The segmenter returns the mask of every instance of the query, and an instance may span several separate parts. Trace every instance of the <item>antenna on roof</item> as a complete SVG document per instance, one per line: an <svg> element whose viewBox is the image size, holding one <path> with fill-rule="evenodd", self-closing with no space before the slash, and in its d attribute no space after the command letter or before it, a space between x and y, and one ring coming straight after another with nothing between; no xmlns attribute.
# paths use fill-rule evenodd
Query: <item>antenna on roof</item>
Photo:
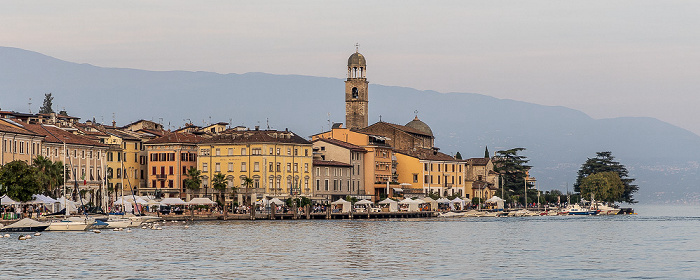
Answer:
<svg viewBox="0 0 700 280"><path fill-rule="evenodd" d="M328 120L329 130L333 129L332 128L331 119L331 113L329 112L326 114L328 115L328 119L327 122Z"/></svg>
<svg viewBox="0 0 700 280"><path fill-rule="evenodd" d="M266 118L267 131L268 130L270 130L269 122L269 118Z"/></svg>
<svg viewBox="0 0 700 280"><path fill-rule="evenodd" d="M32 101L31 103L31 98L30 96L28 103L29 110L29 114L33 113L31 111L31 107Z"/></svg>
<svg viewBox="0 0 700 280"><path fill-rule="evenodd" d="M228 128L231 128L232 122L232 117L231 119L230 117L229 122Z"/></svg>

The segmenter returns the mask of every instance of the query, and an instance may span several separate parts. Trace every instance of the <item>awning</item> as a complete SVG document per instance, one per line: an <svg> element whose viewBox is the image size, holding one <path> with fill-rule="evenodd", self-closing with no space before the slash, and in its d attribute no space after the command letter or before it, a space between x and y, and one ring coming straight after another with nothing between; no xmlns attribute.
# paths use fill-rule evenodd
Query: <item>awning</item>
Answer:
<svg viewBox="0 0 700 280"><path fill-rule="evenodd" d="M394 188L392 189L396 192L403 192L403 189L401 188Z"/></svg>

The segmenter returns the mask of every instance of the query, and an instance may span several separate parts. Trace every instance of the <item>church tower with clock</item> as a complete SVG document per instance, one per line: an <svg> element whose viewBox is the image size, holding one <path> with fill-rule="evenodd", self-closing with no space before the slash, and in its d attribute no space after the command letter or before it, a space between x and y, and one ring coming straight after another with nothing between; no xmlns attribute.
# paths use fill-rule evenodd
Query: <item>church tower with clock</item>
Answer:
<svg viewBox="0 0 700 280"><path fill-rule="evenodd" d="M348 60L348 70L347 79L345 83L346 123L347 128L351 130L356 130L364 128L368 126L368 82L366 78L366 61L364 56L358 52L357 45L356 46L356 52L351 55Z"/></svg>

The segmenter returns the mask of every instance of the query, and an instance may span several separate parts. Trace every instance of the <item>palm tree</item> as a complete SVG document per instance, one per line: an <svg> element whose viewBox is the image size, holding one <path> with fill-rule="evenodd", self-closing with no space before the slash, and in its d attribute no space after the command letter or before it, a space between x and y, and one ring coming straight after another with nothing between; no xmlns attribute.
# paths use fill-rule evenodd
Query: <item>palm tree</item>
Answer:
<svg viewBox="0 0 700 280"><path fill-rule="evenodd" d="M190 177L184 180L185 187L186 189L194 192L195 191L199 190L202 180L201 171L196 169L195 167L191 167L187 172L186 176Z"/></svg>
<svg viewBox="0 0 700 280"><path fill-rule="evenodd" d="M221 173L217 173L212 179L212 187L217 190L219 191L219 193L222 205L225 207L225 201L224 194L226 190L227 186L225 175Z"/></svg>
<svg viewBox="0 0 700 280"><path fill-rule="evenodd" d="M46 194L52 193L56 198L58 195L58 187L63 181L63 164L61 161L53 162L49 159L43 156L39 155L33 160L32 164L38 171L37 176L37 180L39 181L41 188L40 192Z"/></svg>

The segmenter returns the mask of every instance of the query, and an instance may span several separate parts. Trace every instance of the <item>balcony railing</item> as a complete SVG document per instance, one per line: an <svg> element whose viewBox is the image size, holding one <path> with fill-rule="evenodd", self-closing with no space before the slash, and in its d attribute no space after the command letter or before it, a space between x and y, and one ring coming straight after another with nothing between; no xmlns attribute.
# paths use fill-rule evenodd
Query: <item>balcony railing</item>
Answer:
<svg viewBox="0 0 700 280"><path fill-rule="evenodd" d="M157 180L164 181L167 177L167 175L165 174L157 174L155 175Z"/></svg>

